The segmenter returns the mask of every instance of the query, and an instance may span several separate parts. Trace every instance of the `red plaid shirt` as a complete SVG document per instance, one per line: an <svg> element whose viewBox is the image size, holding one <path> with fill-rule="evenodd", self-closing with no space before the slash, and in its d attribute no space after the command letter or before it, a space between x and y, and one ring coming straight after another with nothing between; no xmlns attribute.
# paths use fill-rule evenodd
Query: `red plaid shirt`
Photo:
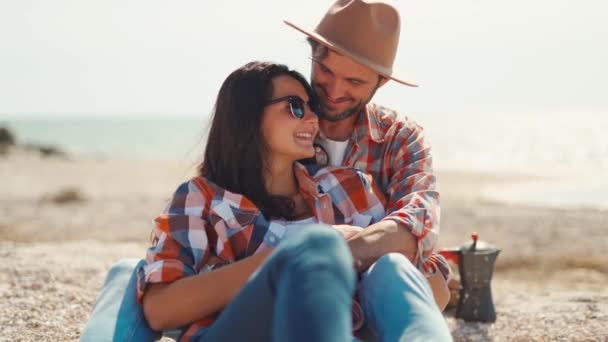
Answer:
<svg viewBox="0 0 608 342"><path fill-rule="evenodd" d="M395 111L369 103L360 115L346 148L342 165L359 169L371 175L388 199L387 204L387 216L383 219L396 221L408 229L418 239L418 251L415 262L419 269L425 273L434 273L439 267L445 276L445 260L432 255L438 241L440 209L439 202L439 193L436 189L436 181L433 171L430 143L423 134L423 129L409 118L399 118ZM325 164L328 159L323 150L318 150L316 159L319 164ZM320 145L321 134L315 142Z"/></svg>
<svg viewBox="0 0 608 342"><path fill-rule="evenodd" d="M148 263L138 271L138 298L141 302L148 283L167 283L182 278L213 270L226 264L240 260L265 249L275 247L281 240L285 232L286 220L267 220L257 207L246 197L225 190L205 178L196 177L179 186L162 214L155 219L155 245L149 248L146 259ZM320 167L313 165L305 166L295 163L295 173L301 194L311 208L317 222L329 224L347 224L365 227L385 217L385 201L381 191L374 185L370 176L352 168ZM215 317L207 317L192 324L184 334L183 339L212 324Z"/></svg>

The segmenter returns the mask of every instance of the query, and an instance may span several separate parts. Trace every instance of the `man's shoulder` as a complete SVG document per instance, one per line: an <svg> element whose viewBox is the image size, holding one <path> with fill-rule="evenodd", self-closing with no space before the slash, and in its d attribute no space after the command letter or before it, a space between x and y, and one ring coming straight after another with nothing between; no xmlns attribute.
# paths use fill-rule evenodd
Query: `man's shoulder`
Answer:
<svg viewBox="0 0 608 342"><path fill-rule="evenodd" d="M401 114L401 117L397 111L388 107L375 103L369 103L368 107L368 111L370 115L374 116L379 119L383 120L392 121L397 121L403 117Z"/></svg>
<svg viewBox="0 0 608 342"><path fill-rule="evenodd" d="M368 106L368 112L370 119L377 123L379 129L386 134L393 130L393 134L422 130L421 126L408 116L393 109L374 103L370 103Z"/></svg>

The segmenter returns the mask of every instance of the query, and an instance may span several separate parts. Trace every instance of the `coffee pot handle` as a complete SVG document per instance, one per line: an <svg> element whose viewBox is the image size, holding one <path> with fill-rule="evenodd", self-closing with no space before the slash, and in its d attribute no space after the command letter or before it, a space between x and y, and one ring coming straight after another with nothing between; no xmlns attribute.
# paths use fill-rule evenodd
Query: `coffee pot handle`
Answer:
<svg viewBox="0 0 608 342"><path fill-rule="evenodd" d="M446 259L451 261L457 265L459 264L460 260L460 251L457 249L443 249L439 251L439 254L446 258Z"/></svg>

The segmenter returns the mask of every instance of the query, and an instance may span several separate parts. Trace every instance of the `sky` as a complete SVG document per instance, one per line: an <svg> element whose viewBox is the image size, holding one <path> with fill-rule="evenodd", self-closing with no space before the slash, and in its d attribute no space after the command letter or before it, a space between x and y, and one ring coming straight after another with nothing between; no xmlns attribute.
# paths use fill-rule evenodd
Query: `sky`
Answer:
<svg viewBox="0 0 608 342"><path fill-rule="evenodd" d="M302 34L284 25L281 20L289 19L306 28L313 28L332 2L322 0L293 1L281 0L235 1L85 0L0 0L0 116L40 115L51 118L68 115L82 117L195 116L208 115L221 82L233 70L251 60L269 60L286 64L308 76L310 68L309 49ZM390 82L377 93L375 101L407 112L449 115L476 113L492 115L550 113L608 113L608 20L608 1L593 0L431 1L399 0L397 4L402 16L402 32L395 66L396 76L419 83L422 87L413 89Z"/></svg>

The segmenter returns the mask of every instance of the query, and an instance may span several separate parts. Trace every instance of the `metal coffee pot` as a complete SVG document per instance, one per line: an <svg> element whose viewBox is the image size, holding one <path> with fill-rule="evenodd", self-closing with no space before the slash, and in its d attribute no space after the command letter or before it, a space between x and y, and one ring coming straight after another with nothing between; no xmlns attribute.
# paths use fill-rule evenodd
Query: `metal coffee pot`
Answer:
<svg viewBox="0 0 608 342"><path fill-rule="evenodd" d="M461 281L460 296L456 309L456 317L464 319L466 321L493 322L497 319L491 292L491 281L495 262L500 250L494 246L482 241L478 241L478 235L474 232L471 236L473 241L458 247L444 249L438 252L447 259L457 263Z"/></svg>

